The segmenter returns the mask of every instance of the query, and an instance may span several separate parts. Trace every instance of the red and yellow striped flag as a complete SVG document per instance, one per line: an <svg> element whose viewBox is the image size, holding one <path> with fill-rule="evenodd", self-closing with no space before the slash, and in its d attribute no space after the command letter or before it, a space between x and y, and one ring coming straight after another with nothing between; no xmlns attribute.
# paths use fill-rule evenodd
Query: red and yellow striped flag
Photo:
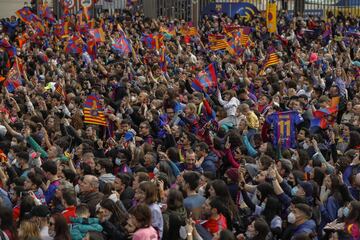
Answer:
<svg viewBox="0 0 360 240"><path fill-rule="evenodd" d="M89 95L84 104L84 110L83 108L84 116L84 123L106 126L107 124L103 109L101 105L99 100L100 100L98 96L94 95Z"/></svg>

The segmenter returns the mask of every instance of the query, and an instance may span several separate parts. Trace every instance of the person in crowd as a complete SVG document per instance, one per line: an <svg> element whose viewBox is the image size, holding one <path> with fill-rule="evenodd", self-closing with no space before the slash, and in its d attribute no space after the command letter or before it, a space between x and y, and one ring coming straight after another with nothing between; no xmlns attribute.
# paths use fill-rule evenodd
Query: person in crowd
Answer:
<svg viewBox="0 0 360 240"><path fill-rule="evenodd" d="M49 230L49 235L55 240L61 240L59 239L69 240L71 239L70 234L69 228L67 223L66 218L59 213L56 213L51 216L49 220L49 227L48 232Z"/></svg>
<svg viewBox="0 0 360 240"><path fill-rule="evenodd" d="M16 12L17 16L1 20L0 29L0 239L145 239L251 239L272 240L289 239L358 239L360 178L360 83L359 15L341 11L324 11L323 16L309 16L308 12L291 14L294 1L283 1L272 15L276 23L270 24L255 10L245 17L241 11L234 15L227 15L223 3L216 3L217 11L199 16L197 20L146 16L146 1L133 1L108 11L106 1L97 1L98 12L83 8L75 13L65 4L55 2L56 16L46 3L29 3ZM253 1L248 5L255 9L257 3Z"/></svg>

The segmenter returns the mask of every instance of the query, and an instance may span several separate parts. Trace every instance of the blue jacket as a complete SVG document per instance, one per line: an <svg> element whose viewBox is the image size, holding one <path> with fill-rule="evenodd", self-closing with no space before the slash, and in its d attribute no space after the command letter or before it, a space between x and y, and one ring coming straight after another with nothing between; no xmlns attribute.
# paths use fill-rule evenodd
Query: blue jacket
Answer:
<svg viewBox="0 0 360 240"><path fill-rule="evenodd" d="M71 218L72 227L70 232L72 240L80 240L84 238L89 231L102 232L103 228L100 224L98 219L96 218Z"/></svg>
<svg viewBox="0 0 360 240"><path fill-rule="evenodd" d="M338 210L340 207L337 201L334 197L335 196L329 196L325 203L324 204L320 206L320 208L322 219L323 224L326 223L328 223L334 221L337 217Z"/></svg>
<svg viewBox="0 0 360 240"><path fill-rule="evenodd" d="M217 164L218 158L213 152L209 152L209 154L205 157L203 162L202 162L201 166L204 172L205 171L209 171L213 173L216 173L217 169L216 162Z"/></svg>
<svg viewBox="0 0 360 240"><path fill-rule="evenodd" d="M297 236L303 234L312 233L312 232L316 233L316 224L314 220L310 219L311 220L308 220L302 224L298 226L294 229L294 231L292 239ZM316 237L315 239L317 239Z"/></svg>

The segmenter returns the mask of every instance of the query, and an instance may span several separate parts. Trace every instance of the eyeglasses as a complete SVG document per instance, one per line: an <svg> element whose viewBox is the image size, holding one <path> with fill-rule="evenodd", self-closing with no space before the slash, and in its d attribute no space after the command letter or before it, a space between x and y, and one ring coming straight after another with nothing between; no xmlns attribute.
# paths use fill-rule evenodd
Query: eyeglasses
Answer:
<svg viewBox="0 0 360 240"><path fill-rule="evenodd" d="M49 224L49 226L54 226L55 224L55 223L50 221Z"/></svg>

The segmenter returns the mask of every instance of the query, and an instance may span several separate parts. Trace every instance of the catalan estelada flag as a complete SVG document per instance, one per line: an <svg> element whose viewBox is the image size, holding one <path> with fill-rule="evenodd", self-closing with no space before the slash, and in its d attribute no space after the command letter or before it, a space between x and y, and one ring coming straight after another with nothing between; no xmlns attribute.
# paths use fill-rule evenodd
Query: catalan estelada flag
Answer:
<svg viewBox="0 0 360 240"><path fill-rule="evenodd" d="M268 51L268 55L263 67L263 69L267 69L266 68L271 66L276 65L280 62L280 60L278 56L273 47L270 47Z"/></svg>
<svg viewBox="0 0 360 240"><path fill-rule="evenodd" d="M223 29L223 31L227 36L231 37L235 36L233 34L234 32L238 32L240 30L240 26L238 25L225 25Z"/></svg>
<svg viewBox="0 0 360 240"><path fill-rule="evenodd" d="M61 84L60 83L56 83L55 86L55 92L64 97L65 99L66 97L66 93L63 88Z"/></svg>
<svg viewBox="0 0 360 240"><path fill-rule="evenodd" d="M273 33L277 31L277 5L276 0L268 0L267 3L266 16L266 20L268 32Z"/></svg>
<svg viewBox="0 0 360 240"><path fill-rule="evenodd" d="M196 28L197 27L190 26L186 26L182 28L181 27L180 31L183 36L190 36L188 37L194 36L198 34L198 32Z"/></svg>
<svg viewBox="0 0 360 240"><path fill-rule="evenodd" d="M84 110L83 108L84 114L84 123L99 125L106 126L107 124L103 108L100 103L99 98L97 95L89 95L86 100L84 104Z"/></svg>
<svg viewBox="0 0 360 240"><path fill-rule="evenodd" d="M10 93L14 92L15 90L16 89L22 85L22 81L21 74L18 64L15 61L12 67L9 71L7 75L7 77L4 83L4 85Z"/></svg>
<svg viewBox="0 0 360 240"><path fill-rule="evenodd" d="M217 72L215 63L212 63L205 68L205 69L198 73L197 77L192 81L192 86L196 91L203 92L207 92L208 90L212 90L217 88Z"/></svg>
<svg viewBox="0 0 360 240"><path fill-rule="evenodd" d="M16 11L16 15L24 22L29 24L29 23L37 21L41 22L41 19L35 14L31 12L30 8L26 7L24 7Z"/></svg>
<svg viewBox="0 0 360 240"><path fill-rule="evenodd" d="M105 40L105 34L102 28L98 28L94 29L90 29L89 31L90 35L92 35L94 38L96 42L105 42L106 38Z"/></svg>
<svg viewBox="0 0 360 240"><path fill-rule="evenodd" d="M234 49L231 46L227 41L223 35L209 35L208 38L209 42L209 46L212 51L226 50L232 55L236 54L235 53Z"/></svg>
<svg viewBox="0 0 360 240"><path fill-rule="evenodd" d="M147 47L147 48L152 49L154 49L159 50L160 48L163 44L163 35L161 34L155 34L157 35L151 34L143 34L142 40Z"/></svg>
<svg viewBox="0 0 360 240"><path fill-rule="evenodd" d="M252 30L250 27L243 27L242 29L241 27L240 34L240 42L241 46L247 46L251 43L250 34Z"/></svg>

